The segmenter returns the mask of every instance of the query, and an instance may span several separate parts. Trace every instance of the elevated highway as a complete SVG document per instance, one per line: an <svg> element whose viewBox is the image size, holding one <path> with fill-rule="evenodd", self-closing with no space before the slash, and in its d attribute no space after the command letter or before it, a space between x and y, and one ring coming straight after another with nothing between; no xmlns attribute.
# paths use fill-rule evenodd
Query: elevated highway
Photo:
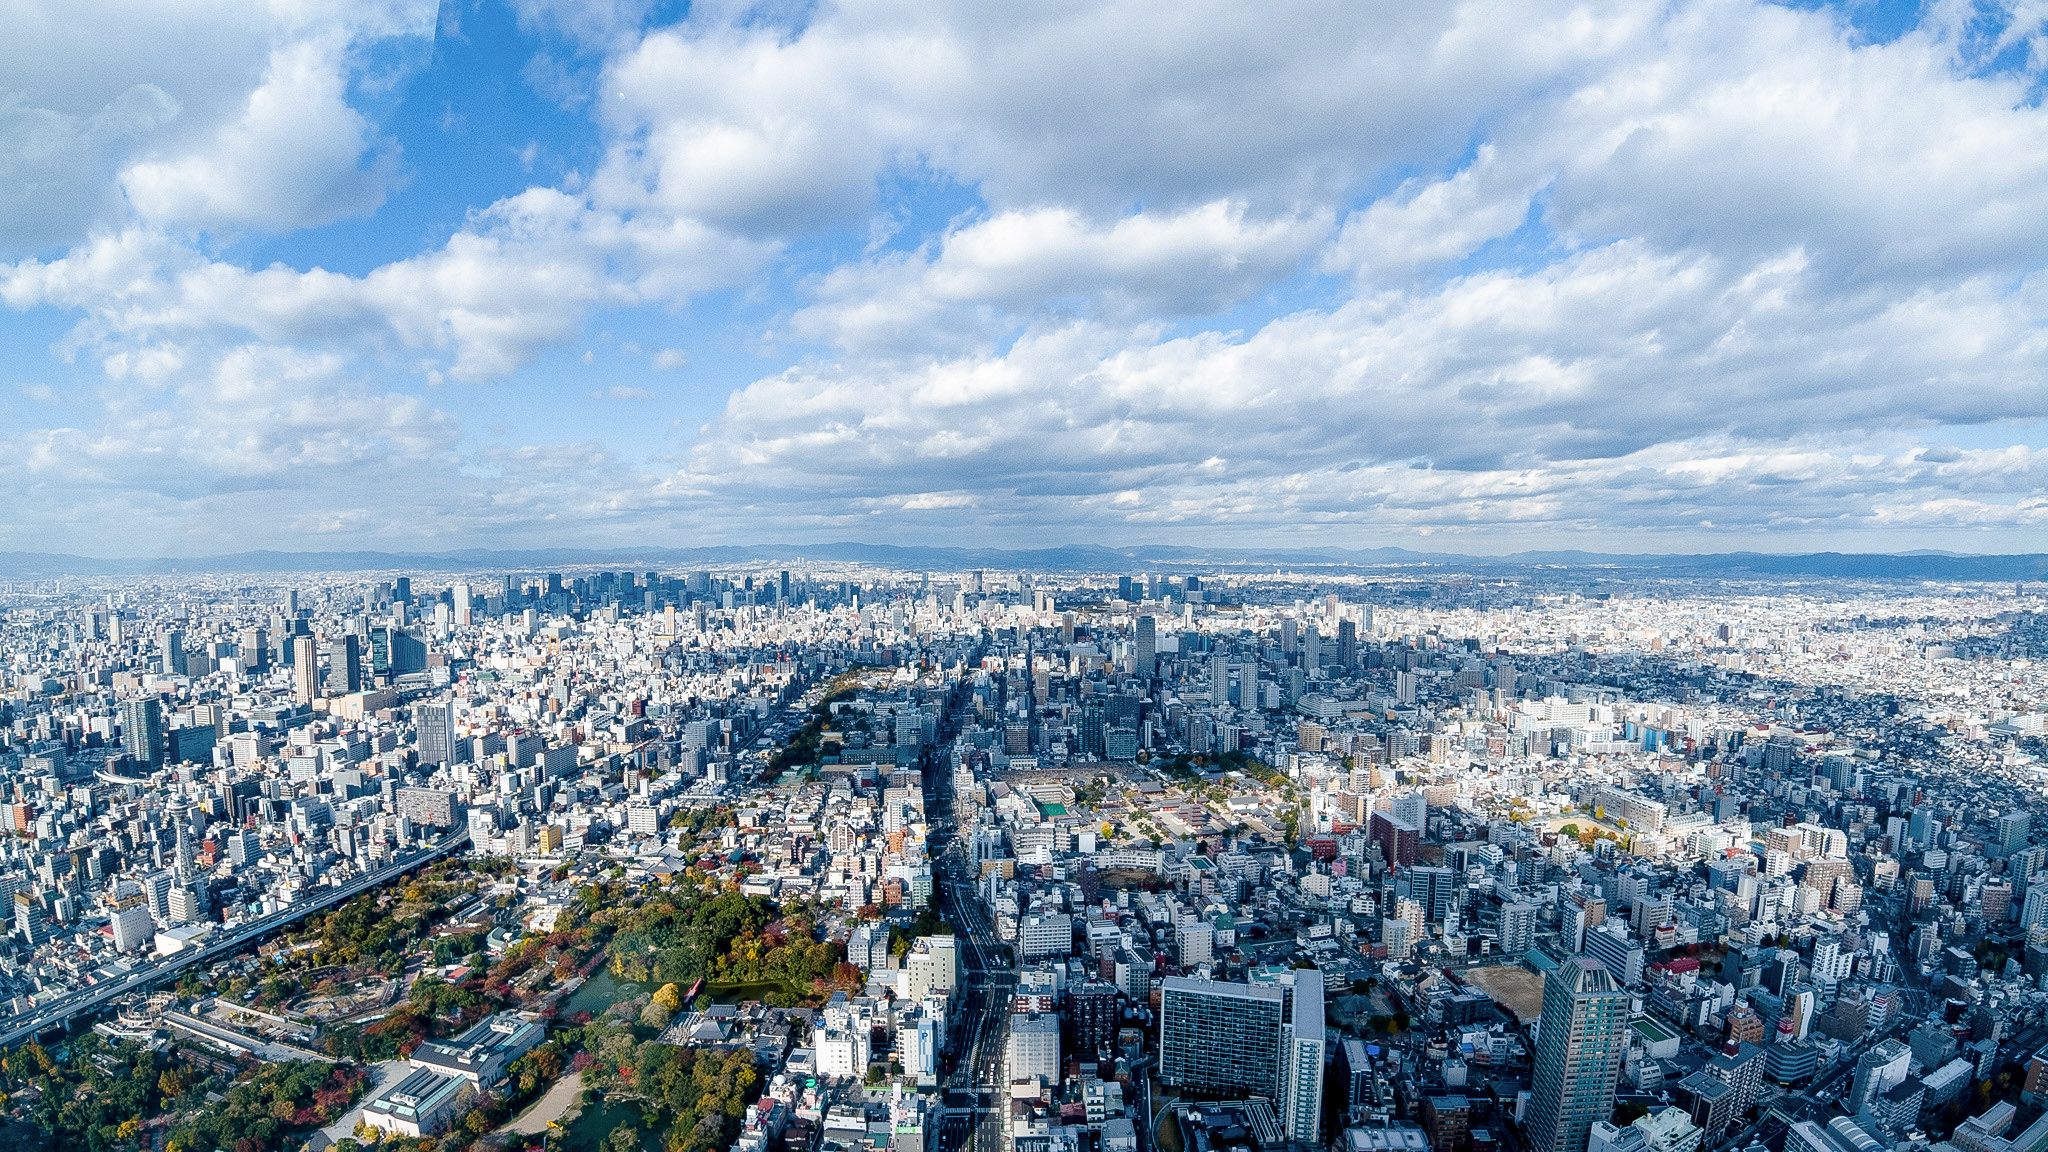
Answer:
<svg viewBox="0 0 2048 1152"><path fill-rule="evenodd" d="M469 833L465 827L436 842L341 886L315 891L312 897L276 913L236 926L231 932L200 946L150 961L120 978L77 990L19 1016L0 1020L0 1047L10 1047L55 1028L68 1026L75 1017L100 1010L113 999L157 985L196 965L206 965L233 955L253 942L311 916L330 909L423 866L451 855L469 846Z"/></svg>

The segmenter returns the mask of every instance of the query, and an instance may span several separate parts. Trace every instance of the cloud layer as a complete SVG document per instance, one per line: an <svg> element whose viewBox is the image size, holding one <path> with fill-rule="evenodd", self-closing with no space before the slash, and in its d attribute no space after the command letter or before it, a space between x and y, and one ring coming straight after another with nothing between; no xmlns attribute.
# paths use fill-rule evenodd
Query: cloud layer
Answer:
<svg viewBox="0 0 2048 1152"><path fill-rule="evenodd" d="M621 539L854 535L869 539L1284 538L1357 545L1445 533L1471 547L1565 539L1719 546L2048 547L2041 423L2048 414L2048 116L2037 105L2040 20L1995 9L1937 5L1904 36L1873 43L1839 9L1795 10L1747 0L1248 9L1230 4L940 5L854 0L793 16L699 5L683 24L648 27L645 6L515 6L534 53L503 62L590 121L590 163L547 184L509 189L409 255L357 273L233 258L236 240L383 216L423 140L396 135L378 93L427 67L389 62L435 34L433 8L253 8L222 34L216 70L180 70L41 30L18 88L0 88L0 138L21 195L0 302L70 327L57 342L12 348L16 518L0 547L85 547L93 517L119 517L152 539L216 547L234 517L259 517L270 543ZM485 435L452 389L484 389L531 413L555 403L684 422L683 440L658 450L567 434L541 414L515 436ZM645 324L644 376L558 387L556 353L600 326ZM42 380L51 361L93 365L99 394L66 407ZM68 53L99 82L82 86L46 61ZM708 384L730 395L691 417L688 395ZM751 372L722 350L737 344L771 361Z"/></svg>

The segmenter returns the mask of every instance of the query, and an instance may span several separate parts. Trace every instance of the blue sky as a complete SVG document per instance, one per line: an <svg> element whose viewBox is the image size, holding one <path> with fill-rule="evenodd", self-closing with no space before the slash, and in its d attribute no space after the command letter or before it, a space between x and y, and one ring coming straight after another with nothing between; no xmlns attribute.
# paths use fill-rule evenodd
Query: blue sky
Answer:
<svg viewBox="0 0 2048 1152"><path fill-rule="evenodd" d="M1072 541L1655 550L2048 550L2048 118L2040 108L2044 20L2030 5L1598 0L1509 6L899 3L658 5L641 2L247 3L19 5L0 69L0 355L0 548L116 555L281 549L866 541L1028 546Z"/></svg>

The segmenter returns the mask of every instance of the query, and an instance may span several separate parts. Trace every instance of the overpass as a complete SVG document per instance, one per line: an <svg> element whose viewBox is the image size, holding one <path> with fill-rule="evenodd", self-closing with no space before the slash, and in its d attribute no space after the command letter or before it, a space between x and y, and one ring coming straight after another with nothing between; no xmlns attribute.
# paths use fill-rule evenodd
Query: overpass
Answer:
<svg viewBox="0 0 2048 1152"><path fill-rule="evenodd" d="M466 826L430 846L372 871L345 885L317 891L313 897L286 909L237 926L231 933L197 948L191 948L143 964L121 978L73 991L24 1015L0 1020L0 1048L11 1047L55 1027L68 1025L74 1016L99 1010L113 999L160 983L193 966L209 964L232 955L262 937L337 906L420 867L454 854L470 844Z"/></svg>

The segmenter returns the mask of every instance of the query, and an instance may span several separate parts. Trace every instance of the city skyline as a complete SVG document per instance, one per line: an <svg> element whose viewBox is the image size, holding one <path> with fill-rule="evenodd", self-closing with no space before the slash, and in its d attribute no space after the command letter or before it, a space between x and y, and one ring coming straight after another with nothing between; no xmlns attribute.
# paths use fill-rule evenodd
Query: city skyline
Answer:
<svg viewBox="0 0 2048 1152"><path fill-rule="evenodd" d="M0 84L0 410L2 550L170 557L241 551L837 541L1030 547L1103 539L1228 546L1671 552L2048 552L2043 137L2037 21L2023 12L1896 3L1786 5L1720 0L1386 10L1125 5L1021 14L980 6L391 3L22 12Z"/></svg>
<svg viewBox="0 0 2048 1152"><path fill-rule="evenodd" d="M166 1147L359 1151L398 1136L428 1152L619 1148L640 1132L677 1152L1154 1152L1171 1146L1277 1152L1871 1152L2028 1152L2048 1139L2048 580L1817 579L1556 564L1484 569L884 566L865 561L675 563L216 573L0 581L0 1047L44 1102L11 1118L16 1136L82 1146L130 1124L167 1131ZM590 1125L587 1090L641 1103Z"/></svg>

